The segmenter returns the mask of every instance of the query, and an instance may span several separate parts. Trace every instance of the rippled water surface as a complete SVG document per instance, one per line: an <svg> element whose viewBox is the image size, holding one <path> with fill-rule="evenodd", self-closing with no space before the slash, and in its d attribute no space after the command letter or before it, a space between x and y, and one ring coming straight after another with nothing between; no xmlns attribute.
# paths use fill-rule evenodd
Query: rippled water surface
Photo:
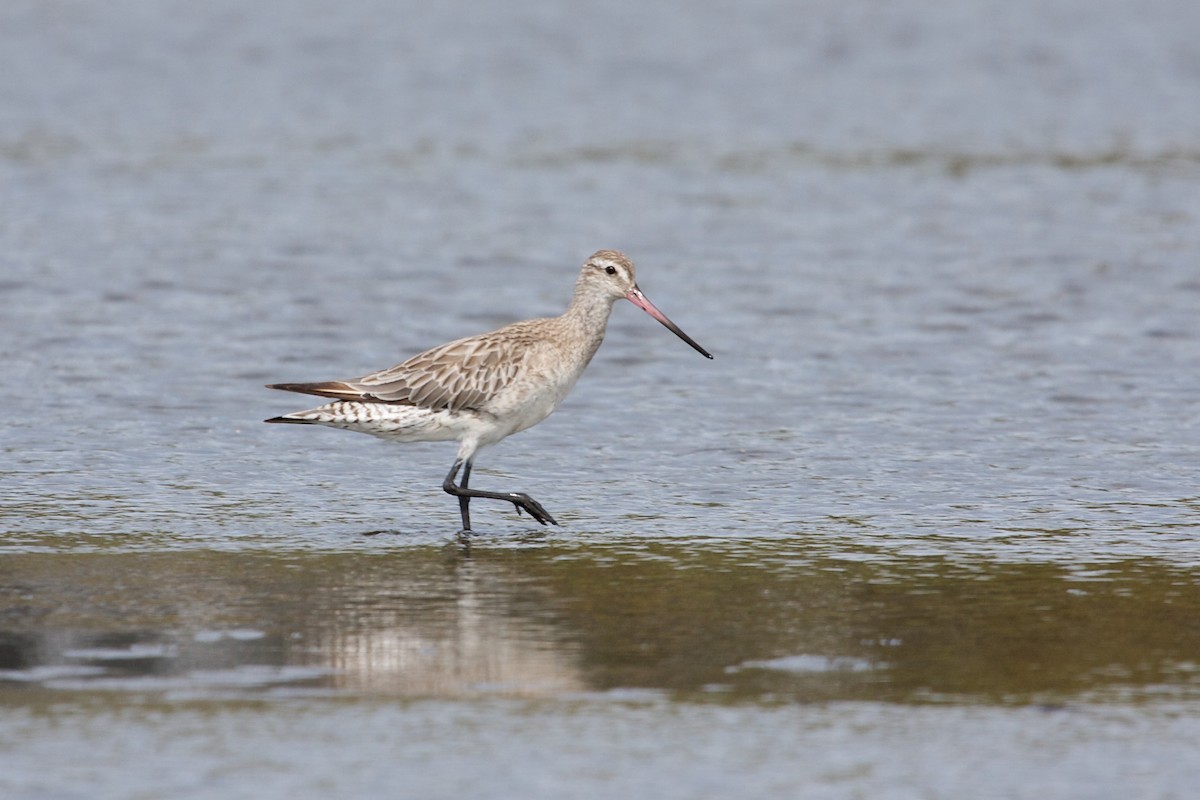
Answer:
<svg viewBox="0 0 1200 800"><path fill-rule="evenodd" d="M15 2L0 6L0 349L8 390L0 430L0 787L3 797L435 797L1194 798L1200 783L1194 744L1200 736L1200 430L1200 139L1200 8L1191 3L977 2L939 11L918 3L531 3L519 4ZM563 309L580 262L600 246L628 251L647 295L717 358L706 361L627 303L617 306L602 350L558 414L480 456L472 486L530 492L564 524L546 529L496 503L474 502L475 536L460 538L456 504L440 490L453 444L394 445L340 431L260 424L307 401L261 388L267 382L344 378L387 366L438 342Z"/></svg>

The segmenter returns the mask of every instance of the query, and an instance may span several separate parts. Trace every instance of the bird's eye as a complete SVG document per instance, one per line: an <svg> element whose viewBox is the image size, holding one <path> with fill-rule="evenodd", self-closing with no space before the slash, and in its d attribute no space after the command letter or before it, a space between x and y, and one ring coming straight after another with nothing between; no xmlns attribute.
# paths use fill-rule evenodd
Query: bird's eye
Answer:
<svg viewBox="0 0 1200 800"><path fill-rule="evenodd" d="M605 272L609 275L614 275L617 271L614 266L609 265L605 268Z"/></svg>

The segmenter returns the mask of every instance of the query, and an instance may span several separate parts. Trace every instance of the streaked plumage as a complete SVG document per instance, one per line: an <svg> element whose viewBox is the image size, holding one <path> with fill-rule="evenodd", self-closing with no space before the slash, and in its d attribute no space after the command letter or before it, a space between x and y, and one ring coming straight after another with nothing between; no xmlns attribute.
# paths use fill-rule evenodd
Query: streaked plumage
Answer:
<svg viewBox="0 0 1200 800"><path fill-rule="evenodd" d="M492 332L453 341L425 351L396 366L354 379L309 383L272 384L272 388L332 398L333 402L311 409L272 418L266 422L316 424L363 432L400 442L429 441L459 441L457 459L442 488L458 497L464 530L470 530L468 504L471 497L507 500L542 523L558 523L535 501L523 494L483 492L466 487L477 450L536 424L554 411L576 382L602 342L613 304L623 297L638 305L708 358L713 358L656 309L638 290L633 262L617 251L601 250L589 257L580 274L570 306L562 316L517 322ZM460 469L464 470L461 485L453 483Z"/></svg>

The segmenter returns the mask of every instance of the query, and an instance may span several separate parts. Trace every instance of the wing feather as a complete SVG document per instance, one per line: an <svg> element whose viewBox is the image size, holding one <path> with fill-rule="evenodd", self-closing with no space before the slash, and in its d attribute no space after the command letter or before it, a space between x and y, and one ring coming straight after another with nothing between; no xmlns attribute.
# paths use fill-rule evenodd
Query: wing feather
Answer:
<svg viewBox="0 0 1200 800"><path fill-rule="evenodd" d="M453 341L418 354L393 367L350 380L313 383L273 384L271 388L317 395L339 399L407 405L438 410L482 409L494 395L517 380L529 363L527 357L544 337L537 332L535 324L545 322L539 320L511 325L494 332Z"/></svg>
<svg viewBox="0 0 1200 800"><path fill-rule="evenodd" d="M524 368L524 355L531 341L513 337L487 334L448 343L420 354L394 367L344 382L362 393L363 399L445 410L479 409L497 392L515 381Z"/></svg>

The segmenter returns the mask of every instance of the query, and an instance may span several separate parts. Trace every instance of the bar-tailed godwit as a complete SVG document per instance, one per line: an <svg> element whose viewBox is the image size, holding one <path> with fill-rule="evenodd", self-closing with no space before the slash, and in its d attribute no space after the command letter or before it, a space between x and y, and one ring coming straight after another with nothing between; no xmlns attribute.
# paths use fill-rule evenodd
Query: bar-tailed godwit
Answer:
<svg viewBox="0 0 1200 800"><path fill-rule="evenodd" d="M362 432L398 442L459 441L457 456L443 483L443 490L458 498L464 532L471 530L468 503L474 497L507 501L542 524L559 524L538 502L525 493L483 491L467 487L477 450L537 424L554 411L573 387L602 342L614 303L623 297L638 306L707 358L713 357L653 305L637 286L634 264L620 251L600 250L587 259L578 278L571 303L562 316L517 322L492 332L453 341L421 353L396 366L355 379L325 382L272 384L269 388L334 398L334 403L265 420L271 423L316 424ZM455 482L461 469L461 483Z"/></svg>

